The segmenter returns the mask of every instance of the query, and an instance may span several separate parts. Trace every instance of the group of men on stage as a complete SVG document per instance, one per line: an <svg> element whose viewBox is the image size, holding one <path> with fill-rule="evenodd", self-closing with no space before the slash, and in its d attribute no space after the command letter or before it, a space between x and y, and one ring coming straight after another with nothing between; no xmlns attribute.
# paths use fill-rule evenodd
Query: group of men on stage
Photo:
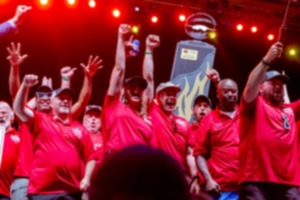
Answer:
<svg viewBox="0 0 300 200"><path fill-rule="evenodd" d="M118 30L115 60L103 106L88 105L92 92L93 78L97 71L102 68L102 59L90 55L87 64L81 64L84 75L83 85L78 99L75 103L75 93L70 87L70 81L76 69L64 66L61 70L61 87L53 91L51 79L44 77L41 85L36 89L34 98L28 99L29 90L39 82L39 76L27 73L20 82L19 67L28 56L21 54L21 45L12 43L7 49L9 54L7 58L11 65L9 77L9 87L13 102L13 109L5 102L0 102L0 127L3 133L0 149L2 153L0 168L0 199L31 199L35 200L58 199L88 199L87 193L93 173L108 159L124 149L134 145L145 145L163 151L179 163L185 174L193 194L206 193L206 199L242 199L262 200L267 199L300 199L298 189L300 185L299 166L299 142L297 124L300 114L300 101L290 103L284 101L284 88L290 78L274 70L268 70L272 62L281 56L284 47L279 41L272 45L266 54L249 75L247 83L241 95L240 105L238 105L239 92L237 83L231 79L221 79L216 69L208 71L207 76L215 85L219 104L213 109L209 98L203 95L196 96L193 107L194 122L190 124L187 120L174 114L180 87L170 82L161 83L154 89L154 66L153 57L154 51L160 44L160 36L151 34L146 37L142 74L125 79L126 61L131 55L133 37L130 24L121 24ZM16 15L13 19L0 25L0 41L15 32L17 25L31 8L26 6L18 6ZM18 131L11 126L16 118L18 125ZM77 121L83 112L82 124Z"/></svg>

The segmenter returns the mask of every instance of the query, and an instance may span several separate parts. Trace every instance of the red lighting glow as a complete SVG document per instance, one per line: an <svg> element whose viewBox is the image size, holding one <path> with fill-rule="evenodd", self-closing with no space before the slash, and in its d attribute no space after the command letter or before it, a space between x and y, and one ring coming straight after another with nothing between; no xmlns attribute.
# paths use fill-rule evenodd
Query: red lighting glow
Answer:
<svg viewBox="0 0 300 200"><path fill-rule="evenodd" d="M269 38L267 39L271 41L274 40L274 35L272 34L268 34L267 38Z"/></svg>
<svg viewBox="0 0 300 200"><path fill-rule="evenodd" d="M179 21L184 22L186 20L186 16L184 14L180 14L179 17Z"/></svg>
<svg viewBox="0 0 300 200"><path fill-rule="evenodd" d="M251 32L254 33L256 33L258 30L256 26L252 26L251 28Z"/></svg>
<svg viewBox="0 0 300 200"><path fill-rule="evenodd" d="M243 25L242 24L238 24L236 27L236 28L238 31L242 31L243 29Z"/></svg>
<svg viewBox="0 0 300 200"><path fill-rule="evenodd" d="M95 0L90 0L89 2L89 6L92 8L93 8L97 5L96 4Z"/></svg>
<svg viewBox="0 0 300 200"><path fill-rule="evenodd" d="M75 5L76 1L74 0L69 0L67 1L69 5Z"/></svg>
<svg viewBox="0 0 300 200"><path fill-rule="evenodd" d="M42 5L46 5L50 2L47 0L40 0L40 4Z"/></svg>
<svg viewBox="0 0 300 200"><path fill-rule="evenodd" d="M119 18L121 14L120 10L118 9L113 9L112 13L115 18Z"/></svg>
<svg viewBox="0 0 300 200"><path fill-rule="evenodd" d="M156 16L152 16L151 19L152 23L157 23L158 21L158 17Z"/></svg>

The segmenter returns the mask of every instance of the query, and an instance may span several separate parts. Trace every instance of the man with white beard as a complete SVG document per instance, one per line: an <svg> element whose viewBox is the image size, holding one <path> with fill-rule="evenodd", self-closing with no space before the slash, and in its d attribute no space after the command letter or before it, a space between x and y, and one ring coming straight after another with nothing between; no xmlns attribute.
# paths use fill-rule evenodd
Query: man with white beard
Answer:
<svg viewBox="0 0 300 200"><path fill-rule="evenodd" d="M10 199L10 186L13 180L13 176L18 156L20 140L19 134L11 125L14 120L14 114L11 108L7 103L2 101L0 104L0 130L1 128L0 137L0 193L0 200L6 200Z"/></svg>

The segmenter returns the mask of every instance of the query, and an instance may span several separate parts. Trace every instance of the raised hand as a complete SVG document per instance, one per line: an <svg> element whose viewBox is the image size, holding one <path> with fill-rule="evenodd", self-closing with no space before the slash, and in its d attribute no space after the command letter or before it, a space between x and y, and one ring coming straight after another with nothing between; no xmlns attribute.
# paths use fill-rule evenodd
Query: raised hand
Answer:
<svg viewBox="0 0 300 200"><path fill-rule="evenodd" d="M217 70L213 69L209 70L206 72L206 75L212 82L217 83L220 81L220 76Z"/></svg>
<svg viewBox="0 0 300 200"><path fill-rule="evenodd" d="M146 41L146 48L154 49L155 48L159 46L160 46L160 37L157 35L151 34L147 36Z"/></svg>
<svg viewBox="0 0 300 200"><path fill-rule="evenodd" d="M53 88L52 85L52 78L48 78L45 76L43 76L42 81L42 86L47 86L52 89Z"/></svg>
<svg viewBox="0 0 300 200"><path fill-rule="evenodd" d="M16 46L14 43L11 43L10 47L7 47L7 49L9 56L7 56L7 58L9 61L12 67L13 66L19 66L28 56L27 54L21 55L21 45L19 42Z"/></svg>
<svg viewBox="0 0 300 200"><path fill-rule="evenodd" d="M121 24L119 27L118 33L119 31L119 37L120 37L125 41L126 41L126 37L130 32L131 34L131 26L128 24Z"/></svg>
<svg viewBox="0 0 300 200"><path fill-rule="evenodd" d="M74 72L78 69L74 68L71 68L70 66L66 66L62 68L60 72L62 78L71 79L74 74Z"/></svg>
<svg viewBox="0 0 300 200"><path fill-rule="evenodd" d="M266 63L270 63L277 58L280 58L282 54L283 50L283 44L279 42L277 42L273 44L270 48L267 53L264 57L263 59Z"/></svg>
<svg viewBox="0 0 300 200"><path fill-rule="evenodd" d="M17 25L21 24L23 21L29 10L31 10L32 7L30 6L23 5L19 5L16 10L15 16L10 20L12 21Z"/></svg>
<svg viewBox="0 0 300 200"><path fill-rule="evenodd" d="M37 84L38 84L38 76L36 76L38 75L28 74L24 76L23 83L25 87L31 87Z"/></svg>
<svg viewBox="0 0 300 200"><path fill-rule="evenodd" d="M98 70L103 68L102 61L103 60L99 58L99 56L94 57L91 55L90 54L88 61L88 63L86 65L82 63L79 65L82 67L83 71L86 76L93 77Z"/></svg>

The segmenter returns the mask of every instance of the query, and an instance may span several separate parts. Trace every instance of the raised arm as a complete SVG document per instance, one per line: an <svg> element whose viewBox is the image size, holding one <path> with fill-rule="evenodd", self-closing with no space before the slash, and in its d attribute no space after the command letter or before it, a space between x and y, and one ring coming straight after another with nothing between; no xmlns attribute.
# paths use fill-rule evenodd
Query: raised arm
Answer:
<svg viewBox="0 0 300 200"><path fill-rule="evenodd" d="M13 100L14 100L15 97L20 86L20 75L19 68L20 66L28 56L27 54L22 55L21 52L21 45L19 42L16 46L14 43L10 43L12 44L8 47L7 48L8 54L9 54L7 58L10 63L11 67L10 66L9 81L9 90Z"/></svg>
<svg viewBox="0 0 300 200"><path fill-rule="evenodd" d="M98 57L100 56L93 57L94 56L90 55L88 62L86 65L82 63L80 64L83 70L84 74L84 80L82 88L80 92L78 100L72 107L71 114L72 112L72 118L76 120L78 119L80 115L84 110L90 99L92 91L92 80L97 71L103 67L102 64L102 60Z"/></svg>
<svg viewBox="0 0 300 200"><path fill-rule="evenodd" d="M267 53L263 58L251 72L248 78L248 80L242 96L243 100L247 103L251 102L257 97L258 93L259 86L263 80L266 72L271 62L278 58L282 55L283 48L283 44L279 42L275 42L270 48Z"/></svg>
<svg viewBox="0 0 300 200"><path fill-rule="evenodd" d="M78 69L76 68L71 68L70 66L66 66L62 68L60 72L61 76L61 88L70 88L71 86L71 81L70 83L72 76L73 78L74 72Z"/></svg>
<svg viewBox="0 0 300 200"><path fill-rule="evenodd" d="M206 73L206 76L213 82L216 88L218 88L218 84L221 79L218 71L214 69L210 69L212 70L208 70Z"/></svg>
<svg viewBox="0 0 300 200"><path fill-rule="evenodd" d="M20 5L19 5L16 10L16 12L14 16L9 20L5 22L0 24L0 42L4 41L6 39L16 33L17 33L18 29L18 27L22 22L27 14L27 13L31 8L30 6Z"/></svg>
<svg viewBox="0 0 300 200"><path fill-rule="evenodd" d="M124 80L125 71L126 63L126 54L125 50L126 42L126 37L131 31L131 26L127 24L121 24L119 27L118 32L118 36L116 52L115 59L115 65L112 71L110 79L109 87L106 95L113 96L117 94L121 91L121 90Z"/></svg>
<svg viewBox="0 0 300 200"><path fill-rule="evenodd" d="M144 90L145 100L145 105L149 105L149 103L153 100L154 96L154 79L153 74L154 68L153 53L154 49L160 45L160 40L159 36L150 34L146 39L146 43L145 52L143 63L143 75L144 79L148 82L148 85L145 91Z"/></svg>
<svg viewBox="0 0 300 200"><path fill-rule="evenodd" d="M25 75L25 76L21 85L18 91L13 105L15 113L19 117L21 121L26 122L33 118L34 116L34 112L28 108L26 106L26 102L27 104L29 90L30 88L38 83L38 76L34 75Z"/></svg>

